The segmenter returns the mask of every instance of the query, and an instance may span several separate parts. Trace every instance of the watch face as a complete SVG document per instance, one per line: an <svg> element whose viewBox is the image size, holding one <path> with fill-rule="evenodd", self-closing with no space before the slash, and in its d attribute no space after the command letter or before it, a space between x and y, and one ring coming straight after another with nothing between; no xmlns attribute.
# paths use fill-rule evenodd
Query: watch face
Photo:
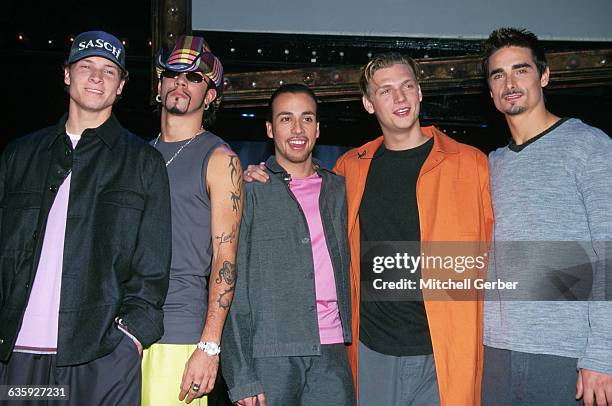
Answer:
<svg viewBox="0 0 612 406"><path fill-rule="evenodd" d="M212 356L212 355L216 355L220 353L220 349L218 345L217 344L213 342L209 342L208 345L208 349L207 353Z"/></svg>
<svg viewBox="0 0 612 406"><path fill-rule="evenodd" d="M220 352L220 348L218 344L214 342L198 342L197 347L208 355L211 356L218 355Z"/></svg>

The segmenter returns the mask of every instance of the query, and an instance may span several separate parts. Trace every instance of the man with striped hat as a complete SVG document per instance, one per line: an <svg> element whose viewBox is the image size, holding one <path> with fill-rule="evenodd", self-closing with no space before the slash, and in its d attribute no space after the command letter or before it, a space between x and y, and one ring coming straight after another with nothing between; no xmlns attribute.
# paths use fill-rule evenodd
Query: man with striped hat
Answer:
<svg viewBox="0 0 612 406"><path fill-rule="evenodd" d="M223 83L223 69L220 61L212 52L203 37L181 36L170 54L160 52L157 63L159 77L157 101L161 104L161 132L151 143L165 158L170 184L172 220L172 259L168 294L164 306L164 336L146 351L143 358L143 405L171 405L187 403L207 404L203 395L212 391L218 370L222 329L232 300L236 277L235 257L242 211L242 171L238 157L223 140L207 130L213 122L220 102Z"/></svg>

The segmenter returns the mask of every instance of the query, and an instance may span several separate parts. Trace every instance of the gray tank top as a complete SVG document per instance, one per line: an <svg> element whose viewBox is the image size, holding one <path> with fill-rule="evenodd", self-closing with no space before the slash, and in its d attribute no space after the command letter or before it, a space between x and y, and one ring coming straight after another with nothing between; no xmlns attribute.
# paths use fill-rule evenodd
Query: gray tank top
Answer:
<svg viewBox="0 0 612 406"><path fill-rule="evenodd" d="M164 334L158 343L171 344L191 344L199 342L207 312L208 291L207 278L210 274L212 253L211 232L211 215L210 200L206 188L206 175L208 163L212 151L221 145L227 145L223 140L210 132L205 132L198 136L177 155L167 167L170 185L172 225L172 258L168 293L163 307L164 315ZM156 146L167 162L187 141L165 143L160 139Z"/></svg>

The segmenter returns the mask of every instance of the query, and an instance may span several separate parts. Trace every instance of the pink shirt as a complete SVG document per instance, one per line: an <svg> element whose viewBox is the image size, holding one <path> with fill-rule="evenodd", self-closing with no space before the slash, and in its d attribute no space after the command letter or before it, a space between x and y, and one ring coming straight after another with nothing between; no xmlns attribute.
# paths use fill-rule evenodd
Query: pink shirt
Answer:
<svg viewBox="0 0 612 406"><path fill-rule="evenodd" d="M339 316L335 278L332 264L325 238L319 207L319 201L322 179L316 173L306 178L298 179L292 179L288 185L298 201L306 218L310 234L313 257L315 279L316 301L319 330L321 344L330 344L343 343L342 324Z"/></svg>
<svg viewBox="0 0 612 406"><path fill-rule="evenodd" d="M57 353L58 325L64 243L71 177L70 173L59 188L49 213L40 259L25 313L22 325L18 335L14 351L19 352L44 353ZM78 137L70 136L74 147L78 143Z"/></svg>

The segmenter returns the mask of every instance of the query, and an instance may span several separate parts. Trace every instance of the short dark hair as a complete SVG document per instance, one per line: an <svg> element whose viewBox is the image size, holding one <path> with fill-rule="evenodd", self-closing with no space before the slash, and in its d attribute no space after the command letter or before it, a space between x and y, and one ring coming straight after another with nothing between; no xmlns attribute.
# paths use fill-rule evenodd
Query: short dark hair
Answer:
<svg viewBox="0 0 612 406"><path fill-rule="evenodd" d="M315 116L317 121L319 121L318 112L318 100L315 94L310 87L300 83L293 83L289 84L284 84L277 88L274 92L270 98L268 106L268 110L267 121L272 123L273 117L273 103L276 98L283 94L288 93L297 94L301 93L307 95L314 101L316 110L315 111Z"/></svg>
<svg viewBox="0 0 612 406"><path fill-rule="evenodd" d="M483 44L483 69L488 79L489 73L489 59L499 49L513 46L527 48L531 50L533 57L533 61L536 66L540 77L541 77L547 67L547 63L544 51L539 42L537 36L528 30L509 27L502 27L492 32L488 38Z"/></svg>
<svg viewBox="0 0 612 406"><path fill-rule="evenodd" d="M360 90L363 96L369 96L369 84L377 70L390 67L394 65L401 64L409 66L415 75L415 80L419 83L419 68L417 62L409 56L401 54L397 52L387 52L385 53L381 53L373 56L369 62L361 69L361 73L359 83Z"/></svg>

